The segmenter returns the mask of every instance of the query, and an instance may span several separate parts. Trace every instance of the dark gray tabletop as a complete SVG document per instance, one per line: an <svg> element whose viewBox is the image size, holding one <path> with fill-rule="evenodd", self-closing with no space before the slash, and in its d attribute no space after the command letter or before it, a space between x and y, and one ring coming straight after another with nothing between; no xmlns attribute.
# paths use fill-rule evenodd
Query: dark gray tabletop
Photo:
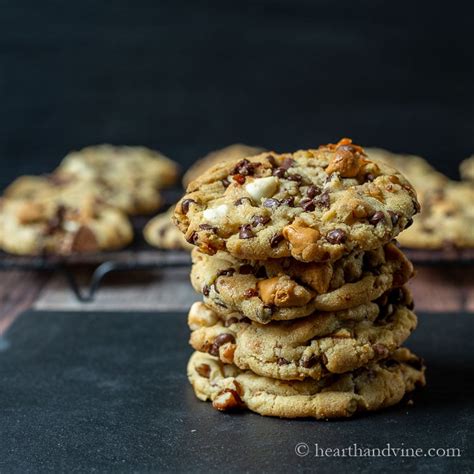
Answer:
<svg viewBox="0 0 474 474"><path fill-rule="evenodd" d="M185 367L190 351L187 345L188 332L183 314L107 314L30 312L25 314L18 320L2 342L0 356L0 472L46 471L91 472L131 471L190 472L255 472L301 470L324 472L364 472L405 470L423 472L472 472L474 466L472 448L474 384L473 317L468 315L420 315L419 329L412 336L409 346L425 357L428 367L428 387L413 396L414 405L405 403L385 411L342 421L285 420L266 418L250 413L224 414L214 411L210 405L196 400L185 376ZM350 447L356 444L358 448L387 448L387 443L393 448L424 449L420 457L388 457L331 457L321 455L321 450ZM429 457L428 448L458 448L461 456L449 457ZM297 443L300 455L295 453Z"/></svg>

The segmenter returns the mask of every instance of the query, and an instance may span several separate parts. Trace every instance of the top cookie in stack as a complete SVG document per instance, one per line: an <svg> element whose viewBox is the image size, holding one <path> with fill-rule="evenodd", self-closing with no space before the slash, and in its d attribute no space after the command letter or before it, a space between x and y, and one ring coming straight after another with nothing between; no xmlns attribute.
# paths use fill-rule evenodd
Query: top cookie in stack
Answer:
<svg viewBox="0 0 474 474"><path fill-rule="evenodd" d="M175 219L188 242L195 245L191 278L194 288L203 295L204 302L194 303L187 320L192 332L190 342L196 352L188 363L188 376L198 398L212 400L215 408L223 410L245 406L261 414L285 417L309 416L317 418L349 416L358 411L373 410L397 403L405 393L424 383L424 370L417 357L400 347L417 325L410 293L404 286L413 273L413 266L392 241L412 220L419 207L414 189L396 169L369 160L363 149L344 138L339 143L312 150L283 154L268 152L234 162L218 164L190 183L186 194L176 206Z"/></svg>
<svg viewBox="0 0 474 474"><path fill-rule="evenodd" d="M288 257L304 262L334 261L356 250L373 250L391 241L406 227L412 223L412 216L420 210L414 189L398 171L384 164L376 164L368 159L362 148L354 144L347 138L338 143L324 146L319 149L282 154L268 152L233 163L219 164L189 184L186 195L177 204L175 216L177 223L189 242L195 244L202 252L213 255L221 249L240 259L262 259Z"/></svg>

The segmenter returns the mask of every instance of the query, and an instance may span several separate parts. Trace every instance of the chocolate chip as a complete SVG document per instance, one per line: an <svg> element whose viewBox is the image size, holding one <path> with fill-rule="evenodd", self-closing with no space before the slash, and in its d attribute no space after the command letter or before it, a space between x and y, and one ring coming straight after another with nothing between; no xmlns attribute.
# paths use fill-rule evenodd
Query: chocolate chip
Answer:
<svg viewBox="0 0 474 474"><path fill-rule="evenodd" d="M272 198L268 198L263 202L263 206L268 208L272 208L277 207L280 205L280 201L276 199Z"/></svg>
<svg viewBox="0 0 474 474"><path fill-rule="evenodd" d="M207 224L200 224L199 227L200 229L205 230L210 230L214 232L217 232L217 228L212 226L213 225Z"/></svg>
<svg viewBox="0 0 474 474"><path fill-rule="evenodd" d="M419 213L421 209L421 207L418 201L416 200L411 201L413 202L414 210L415 208L415 213Z"/></svg>
<svg viewBox="0 0 474 474"><path fill-rule="evenodd" d="M275 159L272 155L268 155L266 158L267 160L270 164L272 168L276 168L277 167L277 163Z"/></svg>
<svg viewBox="0 0 474 474"><path fill-rule="evenodd" d="M279 167L280 168L276 168L273 172L273 176L280 178L285 178L286 174L286 169Z"/></svg>
<svg viewBox="0 0 474 474"><path fill-rule="evenodd" d="M400 216L399 214L393 211L389 210L387 211L390 216L393 227L394 226L398 224Z"/></svg>
<svg viewBox="0 0 474 474"><path fill-rule="evenodd" d="M372 173L369 173L365 175L365 180L370 182L374 181L375 177Z"/></svg>
<svg viewBox="0 0 474 474"><path fill-rule="evenodd" d="M255 274L255 277L258 278L268 278L267 272L265 266L260 266Z"/></svg>
<svg viewBox="0 0 474 474"><path fill-rule="evenodd" d="M195 367L196 372L201 376L207 378L211 377L210 376L210 372L211 370L209 365L207 364L200 364L200 365Z"/></svg>
<svg viewBox="0 0 474 474"><path fill-rule="evenodd" d="M61 228L66 213L66 209L63 205L59 205L56 210L55 215L47 222L47 226L45 230L45 235L50 235L56 231Z"/></svg>
<svg viewBox="0 0 474 474"><path fill-rule="evenodd" d="M319 206L319 207L328 208L330 207L330 197L328 191L326 191L324 192L314 199L315 204Z"/></svg>
<svg viewBox="0 0 474 474"><path fill-rule="evenodd" d="M257 215L256 215L251 218L251 224L254 228L255 227L259 225L264 225L271 221L271 218L267 216Z"/></svg>
<svg viewBox="0 0 474 474"><path fill-rule="evenodd" d="M231 276L235 273L235 269L231 268L229 268L227 269L219 270L217 273L217 277L222 276Z"/></svg>
<svg viewBox="0 0 474 474"><path fill-rule="evenodd" d="M250 198L246 197L242 197L238 199L234 202L234 205L238 206L243 205L245 201L246 201L251 204L252 204L252 200Z"/></svg>
<svg viewBox="0 0 474 474"><path fill-rule="evenodd" d="M313 354L308 358L304 358L300 360L300 365L305 368L307 368L307 369L312 367L318 362L319 358L319 357L314 354Z"/></svg>
<svg viewBox="0 0 474 474"><path fill-rule="evenodd" d="M289 361L284 358L280 357L277 359L277 363L279 366L288 365L289 363Z"/></svg>
<svg viewBox="0 0 474 474"><path fill-rule="evenodd" d="M249 274L253 274L254 270L254 268L253 266L248 264L244 264L239 267L239 273L245 275Z"/></svg>
<svg viewBox="0 0 474 474"><path fill-rule="evenodd" d="M238 174L244 176L248 176L254 174L255 170L255 165L248 160L244 159L239 162L238 162L233 171L232 174L236 175Z"/></svg>
<svg viewBox="0 0 474 474"><path fill-rule="evenodd" d="M282 168L285 170L287 170L295 164L295 160L294 160L291 158L288 157L284 159L281 165L281 169Z"/></svg>
<svg viewBox="0 0 474 474"><path fill-rule="evenodd" d="M369 219L370 224L375 225L379 224L377 223L383 220L384 220L385 216L383 212L382 211L378 211L374 213Z"/></svg>
<svg viewBox="0 0 474 474"><path fill-rule="evenodd" d="M251 225L249 224L245 224L241 226L239 232L239 238L242 239L249 239L255 237L255 235L251 228Z"/></svg>
<svg viewBox="0 0 474 474"><path fill-rule="evenodd" d="M228 178L225 178L221 180L222 185L226 188L230 185L230 180L229 182Z"/></svg>
<svg viewBox="0 0 474 474"><path fill-rule="evenodd" d="M287 198L286 198L281 201L281 205L285 205L289 207L293 207L294 205L294 198L295 197L291 196Z"/></svg>
<svg viewBox="0 0 474 474"><path fill-rule="evenodd" d="M327 241L332 244L339 244L343 242L346 238L346 233L344 230L340 229L335 229L331 231L326 235L326 237Z"/></svg>
<svg viewBox="0 0 474 474"><path fill-rule="evenodd" d="M315 204L312 199L306 198L305 198L301 200L299 204L302 209L306 212L310 212L315 210Z"/></svg>
<svg viewBox="0 0 474 474"><path fill-rule="evenodd" d="M206 284L206 285L203 286L202 291L203 295L207 297L208 296L209 296L211 288L210 286Z"/></svg>
<svg viewBox="0 0 474 474"><path fill-rule="evenodd" d="M279 244L281 242L285 239L284 238L282 234L275 234L270 240L270 247L272 248L276 248Z"/></svg>
<svg viewBox="0 0 474 474"><path fill-rule="evenodd" d="M189 208L192 203L196 204L196 201L192 199L184 199L181 204L181 207L182 213L187 214L187 213L189 210Z"/></svg>
<svg viewBox="0 0 474 474"><path fill-rule="evenodd" d="M303 177L301 175L297 174L287 174L286 178L287 180L294 181L300 183L303 181Z"/></svg>
<svg viewBox="0 0 474 474"><path fill-rule="evenodd" d="M250 288L244 291L244 296L248 298L254 297L258 295L258 291L254 288Z"/></svg>
<svg viewBox="0 0 474 474"><path fill-rule="evenodd" d="M245 175L237 174L233 176L233 180L237 182L239 184L243 185L245 183L246 179Z"/></svg>
<svg viewBox="0 0 474 474"><path fill-rule="evenodd" d="M198 238L198 234L194 231L193 231L190 236L186 238L187 242L191 244L195 244Z"/></svg>
<svg viewBox="0 0 474 474"><path fill-rule="evenodd" d="M225 320L224 324L226 328L227 327L231 327L230 326L239 322L239 319L235 317L230 317L229 319Z"/></svg>
<svg viewBox="0 0 474 474"><path fill-rule="evenodd" d="M400 302L404 301L405 297L405 295L404 291L400 288L393 288L388 294L388 302L394 304L400 303Z"/></svg>
<svg viewBox="0 0 474 474"><path fill-rule="evenodd" d="M218 335L215 339L213 343L208 351L208 353L214 356L218 356L219 354L219 348L223 345L229 342L234 343L235 341L235 337L231 334L227 333L223 333Z"/></svg>
<svg viewBox="0 0 474 474"><path fill-rule="evenodd" d="M321 190L319 187L312 185L307 189L306 194L307 196L312 199L316 196L320 194L321 194Z"/></svg>

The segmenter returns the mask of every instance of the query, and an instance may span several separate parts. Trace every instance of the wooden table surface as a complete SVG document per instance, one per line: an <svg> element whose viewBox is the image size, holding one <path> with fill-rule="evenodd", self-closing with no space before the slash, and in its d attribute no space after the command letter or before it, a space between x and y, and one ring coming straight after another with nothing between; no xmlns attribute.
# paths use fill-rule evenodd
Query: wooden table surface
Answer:
<svg viewBox="0 0 474 474"><path fill-rule="evenodd" d="M0 334L6 330L20 313L29 308L40 310L105 311L143 311L147 312L186 311L193 302L199 300L199 295L194 292L189 281L189 268L175 268L156 271L138 271L112 274L106 277L94 300L88 303L81 303L76 298L63 274L54 272L43 272L10 270L0 272ZM418 265L416 275L409 285L413 292L417 310L432 312L456 312L461 311L474 312L474 265L444 265L439 267ZM90 279L90 272L83 270L75 274L81 284L87 285Z"/></svg>

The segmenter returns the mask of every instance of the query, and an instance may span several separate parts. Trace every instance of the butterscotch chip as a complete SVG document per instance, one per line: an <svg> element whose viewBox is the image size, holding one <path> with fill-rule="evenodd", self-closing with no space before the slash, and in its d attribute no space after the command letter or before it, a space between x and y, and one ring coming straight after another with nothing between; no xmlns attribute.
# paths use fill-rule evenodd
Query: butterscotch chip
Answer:
<svg viewBox="0 0 474 474"><path fill-rule="evenodd" d="M238 408L245 408L265 416L274 416L286 418L311 417L318 419L349 417L358 412L378 410L399 403L406 394L417 387L425 385L424 367L416 356L406 349L402 348L393 352L388 359L373 363L356 371L330 377L317 381L313 380L297 381L282 381L257 375L249 371L243 371L232 365L223 364L211 356L196 352L190 358L187 369L188 377L196 395L201 400L211 400L215 409L222 411ZM201 376L195 368L207 363L211 367L210 378Z"/></svg>
<svg viewBox="0 0 474 474"><path fill-rule="evenodd" d="M271 259L263 261L234 259L229 253L219 252L212 257L195 249L192 253L193 265L191 273L191 281L195 290L203 294L206 305L224 315L230 315L236 312L242 314L255 321L265 324L272 320L287 320L307 316L316 310L329 311L346 309L375 300L391 288L403 286L413 276L413 267L406 257L394 244L391 243L382 248L364 252L356 251L334 262L314 263L303 263L289 258Z"/></svg>
<svg viewBox="0 0 474 474"><path fill-rule="evenodd" d="M307 150L284 154L269 152L230 163L222 163L205 172L188 186L187 193L175 208L176 222L188 241L210 255L222 249L237 258L261 260L271 258L291 257L304 262L317 262L334 261L351 252L375 249L394 239L408 224L418 208L415 192L405 178L395 170L383 164L376 164L367 159L362 148L345 139L335 145L328 145L315 150ZM387 216L390 210L400 216L396 223L389 219L381 220L375 227L369 218L378 211ZM345 236L344 240L333 239L334 231Z"/></svg>

